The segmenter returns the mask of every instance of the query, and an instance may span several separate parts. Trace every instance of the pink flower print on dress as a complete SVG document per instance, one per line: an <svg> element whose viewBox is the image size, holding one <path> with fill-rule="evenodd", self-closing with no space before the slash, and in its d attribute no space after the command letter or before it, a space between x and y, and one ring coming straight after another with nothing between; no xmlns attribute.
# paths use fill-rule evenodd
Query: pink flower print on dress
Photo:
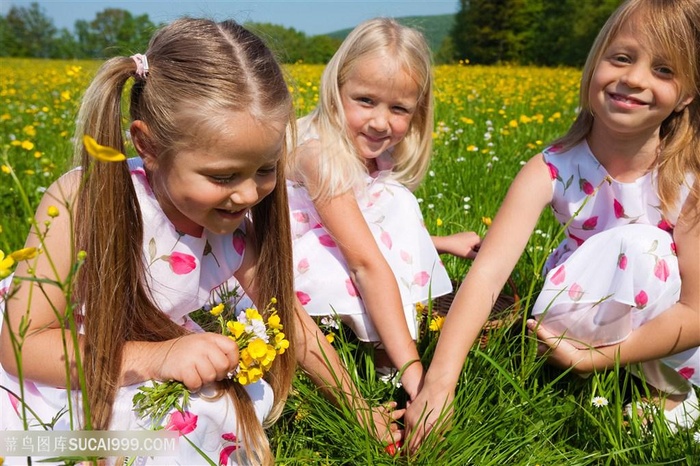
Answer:
<svg viewBox="0 0 700 466"><path fill-rule="evenodd" d="M583 192L587 195L591 195L595 192L595 188L594 187L589 181L584 178L580 178L579 182L579 186L582 192Z"/></svg>
<svg viewBox="0 0 700 466"><path fill-rule="evenodd" d="M626 218L624 208L620 202L616 199L615 198L613 204L615 217L618 219L622 218Z"/></svg>
<svg viewBox="0 0 700 466"><path fill-rule="evenodd" d="M345 280L346 289L349 295L353 297L355 297L359 296L359 292L350 278L349 278Z"/></svg>
<svg viewBox="0 0 700 466"><path fill-rule="evenodd" d="M672 232L674 227L664 218L662 218L657 225L657 227L667 232Z"/></svg>
<svg viewBox="0 0 700 466"><path fill-rule="evenodd" d="M559 175L557 167L552 164L548 162L547 161L547 165L548 167L550 172L550 176L552 180L556 180L559 179Z"/></svg>
<svg viewBox="0 0 700 466"><path fill-rule="evenodd" d="M180 436L190 433L196 429L197 426L198 416L188 411L182 411L176 410L170 414L169 421L165 428L166 430L177 431Z"/></svg>
<svg viewBox="0 0 700 466"><path fill-rule="evenodd" d="M296 291L296 295L298 300L300 301L301 305L305 305L309 303L311 300L310 296L306 293L302 291Z"/></svg>
<svg viewBox="0 0 700 466"><path fill-rule="evenodd" d="M239 228L233 233L232 242L234 249L238 254L242 256L244 252L245 248L245 234Z"/></svg>
<svg viewBox="0 0 700 466"><path fill-rule="evenodd" d="M330 235L326 234L323 234L318 237L320 243L324 246L329 248L333 247L337 247L337 246L335 242Z"/></svg>
<svg viewBox="0 0 700 466"><path fill-rule="evenodd" d="M569 238L570 238L576 242L577 246L581 246L584 242L584 239L578 237L569 232L568 234Z"/></svg>
<svg viewBox="0 0 700 466"><path fill-rule="evenodd" d="M643 309L648 303L648 297L647 293L643 290L642 290L634 297L636 307L639 309Z"/></svg>
<svg viewBox="0 0 700 466"><path fill-rule="evenodd" d="M225 446L221 451L219 457L219 466L223 466L227 465L231 455L233 453L238 449L238 443L237 438L233 432L222 434L221 438L227 442L232 442L235 444Z"/></svg>
<svg viewBox="0 0 700 466"><path fill-rule="evenodd" d="M308 213L302 212L293 212L293 217L297 222L302 223L309 223L309 217Z"/></svg>
<svg viewBox="0 0 700 466"><path fill-rule="evenodd" d="M675 256L677 255L676 244L677 243L673 242L670 245L671 253Z"/></svg>
<svg viewBox="0 0 700 466"><path fill-rule="evenodd" d="M430 276L426 271L422 271L415 274L413 281L413 283L422 287L426 285L429 281L430 280Z"/></svg>
<svg viewBox="0 0 700 466"><path fill-rule="evenodd" d="M564 265L561 265L555 272L552 276L550 280L554 285L560 285L565 279L566 274Z"/></svg>
<svg viewBox="0 0 700 466"><path fill-rule="evenodd" d="M678 370L679 376L680 375L687 380L689 380L694 374L695 373L695 369L691 367L686 366Z"/></svg>
<svg viewBox="0 0 700 466"><path fill-rule="evenodd" d="M191 255L178 252L174 252L168 256L163 256L163 259L168 262L173 272L178 275L184 275L189 273L196 268L196 262L195 257Z"/></svg>
<svg viewBox="0 0 700 466"><path fill-rule="evenodd" d="M296 267L298 272L303 274L304 273L309 269L309 262L307 258L304 258L298 262Z"/></svg>
<svg viewBox="0 0 700 466"><path fill-rule="evenodd" d="M593 230L597 227L598 216L593 216L584 221L582 226L583 230Z"/></svg>
<svg viewBox="0 0 700 466"><path fill-rule="evenodd" d="M628 261L627 257L624 253L620 253L618 257L617 265L621 270L625 270L627 266Z"/></svg>
<svg viewBox="0 0 700 466"><path fill-rule="evenodd" d="M664 259L660 259L656 261L654 269L654 275L662 281L666 282L670 274L670 270L667 263Z"/></svg>
<svg viewBox="0 0 700 466"><path fill-rule="evenodd" d="M583 296L583 289L579 284L575 283L573 283L569 288L568 293L569 297L575 302L578 302Z"/></svg>
<svg viewBox="0 0 700 466"><path fill-rule="evenodd" d="M391 237L389 233L385 231L382 231L380 238L381 242L389 249L391 249L393 244L392 241Z"/></svg>
<svg viewBox="0 0 700 466"><path fill-rule="evenodd" d="M412 264L413 262L413 260L412 255L408 252L404 250L401 250L400 252L400 256L403 261L408 264Z"/></svg>
<svg viewBox="0 0 700 466"><path fill-rule="evenodd" d="M564 146L560 144L556 144L549 147L548 152L555 153L560 152L563 147Z"/></svg>

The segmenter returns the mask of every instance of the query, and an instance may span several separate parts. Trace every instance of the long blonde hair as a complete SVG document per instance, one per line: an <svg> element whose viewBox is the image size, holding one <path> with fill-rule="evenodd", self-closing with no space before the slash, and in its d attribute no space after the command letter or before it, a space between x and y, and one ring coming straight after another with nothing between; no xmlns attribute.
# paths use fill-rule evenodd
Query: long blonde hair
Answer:
<svg viewBox="0 0 700 466"><path fill-rule="evenodd" d="M395 146L392 155L394 163L392 178L413 190L418 187L428 169L432 147L433 115L433 83L431 53L423 35L415 29L404 26L390 18L375 18L359 24L347 37L324 69L321 80L318 106L299 123L300 133L302 127L311 124L315 126L322 145L323 155L318 162L320 175L317 192L309 194L315 198L327 198L358 187L367 171L346 131L346 121L341 100L340 91L356 64L364 58L379 53L388 59L392 59L416 81L419 91L417 106L407 134L403 140ZM303 182L303 173L297 172L295 160L290 160L290 175Z"/></svg>
<svg viewBox="0 0 700 466"><path fill-rule="evenodd" d="M589 91L593 75L605 51L622 27L633 20L637 27L636 34L648 48L665 57L672 64L679 83L681 95L695 97L681 112L674 112L661 124L660 133L661 140L655 166L658 171L658 191L662 210L666 215L674 208L679 198L680 189L689 173L694 175L696 180L700 180L700 2L696 0L627 0L609 18L599 33L587 58L583 71L580 89L580 112L566 135L554 142L566 149L571 148L586 138L591 130L594 119L591 110Z"/></svg>
<svg viewBox="0 0 700 466"><path fill-rule="evenodd" d="M293 129L294 117L290 94L280 66L260 39L232 20L219 23L203 19L182 18L164 27L154 35L146 52L150 70L145 78L137 77L135 61L128 57L113 58L104 63L86 92L80 109L76 140L81 141L84 134L94 137L99 143L125 152L124 130L122 126L122 92L127 81L134 77L129 106L131 120L142 120L150 130L150 140L160 157L173 157L181 147L192 144L193 135L183 123L198 114L205 123L210 115L244 110L258 116L286 121ZM93 429L108 429L120 373L123 348L126 341L165 341L185 334L186 330L172 321L154 305L146 285L142 248L143 234L141 213L126 163L100 163L90 159L82 144L76 144L76 159L89 175L79 194L77 206L76 235L77 249L87 251L87 259L79 271L75 299L85 308L85 368ZM256 282L259 304L276 297L278 310L287 335L294 335L294 304L291 244L284 171L285 161L283 156L278 165L276 189L252 209L254 229L253 245L259 254ZM273 464L273 459L266 436L256 417L252 402L239 383L225 381L220 386L233 399L241 435L249 461L258 464ZM277 358L268 378L274 392L275 403L268 423L281 414L295 369L294 350L289 350Z"/></svg>

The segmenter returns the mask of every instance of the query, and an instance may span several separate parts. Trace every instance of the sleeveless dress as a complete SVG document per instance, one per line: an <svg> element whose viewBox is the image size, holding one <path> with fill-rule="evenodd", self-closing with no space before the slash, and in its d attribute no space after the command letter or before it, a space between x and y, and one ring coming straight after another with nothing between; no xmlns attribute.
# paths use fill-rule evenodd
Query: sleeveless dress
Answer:
<svg viewBox="0 0 700 466"><path fill-rule="evenodd" d="M405 317L412 337L416 339L418 323L415 304L450 293L452 289L452 284L427 231L418 203L413 193L404 186L390 178L390 171L386 170L365 177L363 189L357 189L355 193L360 210L380 250L396 277L403 305ZM294 284L297 297L311 316L329 316L336 315L351 328L360 340L368 342L379 342L379 336L350 277L346 262L331 236L324 228L306 188L301 183L287 180L293 238ZM391 162L391 156L387 152L380 157L389 169ZM300 141L318 138L312 128Z"/></svg>
<svg viewBox="0 0 700 466"><path fill-rule="evenodd" d="M172 320L193 331L202 331L187 315L211 302L216 296L216 290L229 279L242 263L245 246L245 233L243 227L231 234L216 235L205 230L201 237L193 237L177 232L160 207L152 192L140 159L129 159L131 176L142 211L144 230L143 256L149 275L147 280L155 302ZM237 465L238 431L233 404L227 396L212 400L205 397L214 393L204 388L198 393L191 395L187 411L183 414L175 410L164 418L162 427L179 432L204 452L216 464ZM25 380L25 402L44 423L48 422L67 406L67 390ZM117 393L109 430L146 430L158 427L149 419L141 419L133 412L132 398L143 384L121 387ZM210 465L184 438L179 438L177 456L137 457L133 464L188 465ZM0 430L22 430L21 405L17 399L0 388ZM270 412L273 402L272 389L265 381L245 386L261 422ZM18 380L0 368L0 384L19 394ZM69 430L70 422L68 414L58 417L54 430ZM26 464L25 457L7 457L4 464ZM10 285L11 276L0 284L0 296L6 293ZM31 429L40 429L34 417L30 415L29 424ZM76 403L80 397L76 390L69 394ZM80 425L78 416L74 415L75 425ZM4 300L0 299L0 304L4 309Z"/></svg>
<svg viewBox="0 0 700 466"><path fill-rule="evenodd" d="M533 313L545 326L556 334L563 334L571 343L580 348L604 346L618 343L626 339L632 331L671 307L679 298L681 282L672 234L680 209L687 197L694 178L687 176L687 186L682 187L677 207L667 218L662 215L656 187L656 172L652 171L630 183L622 183L614 180L597 160L585 141L564 153L556 147L549 147L542 153L551 173L553 188L552 209L558 221L566 227L565 238L548 258L544 272L546 276L543 288L534 306ZM660 360L688 390L691 384L700 385L700 348L693 348Z"/></svg>

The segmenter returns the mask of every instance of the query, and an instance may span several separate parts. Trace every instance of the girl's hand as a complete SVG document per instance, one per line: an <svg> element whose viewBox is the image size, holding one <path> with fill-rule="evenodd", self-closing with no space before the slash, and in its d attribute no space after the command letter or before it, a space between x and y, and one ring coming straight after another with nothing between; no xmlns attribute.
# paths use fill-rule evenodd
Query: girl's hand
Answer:
<svg viewBox="0 0 700 466"><path fill-rule="evenodd" d="M367 427L368 420L360 415L360 423L370 432L374 433L378 441L383 444L392 445L403 441L404 435L404 431L397 425L396 421L404 415L406 409L395 409L398 404L394 401L378 406L371 408L371 413L372 417L371 421L373 425Z"/></svg>
<svg viewBox="0 0 700 466"><path fill-rule="evenodd" d="M594 368L592 359L595 349L579 349L574 346L563 336L554 334L534 319L528 319L527 326L530 334L535 334L538 340L538 345L537 352L539 356L547 357L548 362L558 367L565 369L573 368L573 371L577 373L584 373L591 372Z"/></svg>
<svg viewBox="0 0 700 466"><path fill-rule="evenodd" d="M433 242L439 254L448 254L465 259L473 259L475 258L481 244L481 238L477 233L471 231L467 232L462 232L445 236L432 236Z"/></svg>
<svg viewBox="0 0 700 466"><path fill-rule="evenodd" d="M235 341L225 336L213 333L194 333L162 343L160 352L165 354L156 354L153 359L157 364L160 360L160 366L156 374L157 380L175 380L180 381L191 391L198 391L203 385L226 378L228 374L237 368L239 360L239 348Z"/></svg>
<svg viewBox="0 0 700 466"><path fill-rule="evenodd" d="M452 404L454 397L454 393L450 391L445 393L432 393L429 388L424 388L413 401L409 402L404 416L405 434L408 441L407 447L411 453L415 453L428 434L435 428L443 431L449 428L451 419L453 414L453 408Z"/></svg>

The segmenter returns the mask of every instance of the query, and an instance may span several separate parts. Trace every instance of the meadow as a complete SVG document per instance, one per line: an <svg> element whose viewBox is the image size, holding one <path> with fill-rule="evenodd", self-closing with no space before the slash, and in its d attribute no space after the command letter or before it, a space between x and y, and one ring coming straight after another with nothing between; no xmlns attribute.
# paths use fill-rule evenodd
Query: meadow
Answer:
<svg viewBox="0 0 700 466"><path fill-rule="evenodd" d="M700 464L700 426L672 435L661 421L644 428L638 419L627 420L623 415L624 405L647 390L620 369L583 378L548 366L535 355L536 344L525 332L522 318L510 327L491 332L486 346L475 345L465 364L457 394L452 428L441 436L431 435L417 454L392 456L357 423L350 407L330 405L301 373L298 377L282 418L268 432L279 465L374 465L397 464L434 465L610 465L648 464L687 465ZM434 155L428 175L417 192L428 229L436 235L471 229L484 236L510 183L522 164L567 129L577 113L579 70L505 66L487 67L464 64L435 67L435 104ZM0 70L0 249L5 255L22 247L30 225L29 220L46 187L72 165L72 139L80 96L100 63L3 59ZM525 316L541 282L540 269L549 251L557 244L561 234L551 216L544 214L512 276ZM405 401L401 388L377 379L370 356L345 330L327 329L365 397L377 404L392 399ZM322 66L298 64L286 67L299 116L308 112L316 103ZM429 364L442 321L428 309L423 311L424 323L419 342L424 364ZM469 268L468 261L444 257L450 276L457 282Z"/></svg>

